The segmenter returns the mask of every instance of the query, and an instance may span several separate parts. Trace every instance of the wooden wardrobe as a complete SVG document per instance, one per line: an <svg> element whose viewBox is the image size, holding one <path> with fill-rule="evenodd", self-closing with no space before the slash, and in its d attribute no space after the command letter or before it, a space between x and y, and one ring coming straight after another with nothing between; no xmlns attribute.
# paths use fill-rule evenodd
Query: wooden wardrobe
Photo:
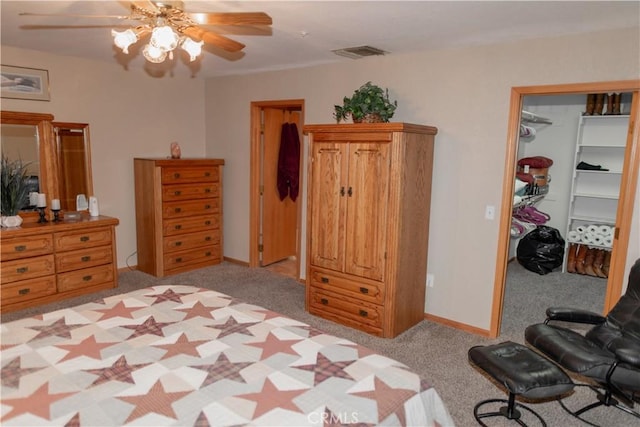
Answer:
<svg viewBox="0 0 640 427"><path fill-rule="evenodd" d="M304 133L309 135L307 252L307 273L306 308L310 313L383 337L394 337L424 319L425 293L431 188L435 127L404 123L304 125Z"/></svg>

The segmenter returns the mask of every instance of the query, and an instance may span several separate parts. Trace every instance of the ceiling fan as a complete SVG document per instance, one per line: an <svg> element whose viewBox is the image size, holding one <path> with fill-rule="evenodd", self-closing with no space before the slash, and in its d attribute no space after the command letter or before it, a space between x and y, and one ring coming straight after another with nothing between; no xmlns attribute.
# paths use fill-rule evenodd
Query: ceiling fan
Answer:
<svg viewBox="0 0 640 427"><path fill-rule="evenodd" d="M227 12L223 13L213 12L204 13L186 12L182 1L163 1L145 0L131 2L131 13L127 15L97 15L20 13L21 16L57 16L99 18L137 21L141 24L121 32L113 30L114 44L127 54L129 46L150 35L149 43L143 48L143 56L150 62L159 63L164 61L168 56L172 60L174 49L179 46L189 54L192 62L200 54L202 45L206 43L230 52L238 52L245 48L244 44L201 27L218 25L231 26L268 26L272 24L272 18L264 12Z"/></svg>

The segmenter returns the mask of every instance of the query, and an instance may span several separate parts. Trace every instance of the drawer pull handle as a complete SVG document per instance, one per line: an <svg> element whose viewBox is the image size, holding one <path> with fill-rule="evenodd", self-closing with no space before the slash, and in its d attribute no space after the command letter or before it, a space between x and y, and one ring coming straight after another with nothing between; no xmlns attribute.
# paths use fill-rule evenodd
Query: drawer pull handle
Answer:
<svg viewBox="0 0 640 427"><path fill-rule="evenodd" d="M28 271L28 267L19 267L21 268L17 268L16 271L18 273L26 273Z"/></svg>
<svg viewBox="0 0 640 427"><path fill-rule="evenodd" d="M362 294L368 294L369 292L368 288L363 287L359 287L361 288L359 289Z"/></svg>
<svg viewBox="0 0 640 427"><path fill-rule="evenodd" d="M211 241L212 237L211 239L211 236L206 236L204 240L207 241Z"/></svg>
<svg viewBox="0 0 640 427"><path fill-rule="evenodd" d="M175 191L174 194L175 196L179 196L181 195L181 191L179 190Z"/></svg>
<svg viewBox="0 0 640 427"><path fill-rule="evenodd" d="M360 309L362 310L359 310L359 314L363 317L367 317L368 316L368 312L364 310Z"/></svg>
<svg viewBox="0 0 640 427"><path fill-rule="evenodd" d="M177 230L180 230L181 229L181 225L179 223L177 226L176 224L174 228Z"/></svg>
<svg viewBox="0 0 640 427"><path fill-rule="evenodd" d="M174 173L174 178L176 179L180 178L180 173Z"/></svg>
<svg viewBox="0 0 640 427"><path fill-rule="evenodd" d="M325 298L323 298L322 297L321 302L323 305L328 305L329 301Z"/></svg>
<svg viewBox="0 0 640 427"><path fill-rule="evenodd" d="M175 241L175 246L178 247L182 245L182 242L181 241L177 241L176 243Z"/></svg>
<svg viewBox="0 0 640 427"><path fill-rule="evenodd" d="M329 283L329 278L327 277L321 277L321 282L324 283Z"/></svg>
<svg viewBox="0 0 640 427"><path fill-rule="evenodd" d="M206 222L205 220L205 225L210 225L211 223L210 219L209 221L208 219Z"/></svg>
<svg viewBox="0 0 640 427"><path fill-rule="evenodd" d="M205 193L211 193L212 190L210 188L206 188L205 191Z"/></svg>
<svg viewBox="0 0 640 427"><path fill-rule="evenodd" d="M81 259L82 262L86 262L90 261L91 257L89 256L83 256Z"/></svg>
<svg viewBox="0 0 640 427"><path fill-rule="evenodd" d="M211 253L212 252L209 251L205 252L205 256L209 257L210 255L211 257Z"/></svg>
<svg viewBox="0 0 640 427"><path fill-rule="evenodd" d="M176 262L178 263L182 262L182 258L181 257L177 257L179 258L176 258Z"/></svg>
<svg viewBox="0 0 640 427"><path fill-rule="evenodd" d="M26 245L18 245L20 246L15 246L14 250L17 252L21 252L26 250L27 249Z"/></svg>
<svg viewBox="0 0 640 427"><path fill-rule="evenodd" d="M205 178L206 177L210 177L211 175L211 173L207 171L207 172L204 173Z"/></svg>
<svg viewBox="0 0 640 427"><path fill-rule="evenodd" d="M91 281L92 279L92 275L87 275L88 276L85 276L81 279L86 282L88 281Z"/></svg>
<svg viewBox="0 0 640 427"><path fill-rule="evenodd" d="M18 292L19 295L26 295L30 293L30 288L23 288L25 289L20 289Z"/></svg>
<svg viewBox="0 0 640 427"><path fill-rule="evenodd" d="M90 240L91 239L87 236L82 236L80 239L81 242L86 242Z"/></svg>
<svg viewBox="0 0 640 427"><path fill-rule="evenodd" d="M178 207L177 208L176 207L174 211L175 213L179 213L183 210L179 207Z"/></svg>
<svg viewBox="0 0 640 427"><path fill-rule="evenodd" d="M205 204L205 209L211 209L211 205L207 204L206 206Z"/></svg>

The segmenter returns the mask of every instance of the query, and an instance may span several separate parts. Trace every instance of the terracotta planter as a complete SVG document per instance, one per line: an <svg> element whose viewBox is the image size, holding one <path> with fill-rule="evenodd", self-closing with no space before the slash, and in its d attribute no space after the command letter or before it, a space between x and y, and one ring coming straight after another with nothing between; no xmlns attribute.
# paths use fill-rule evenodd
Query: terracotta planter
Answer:
<svg viewBox="0 0 640 427"><path fill-rule="evenodd" d="M384 122L381 116L378 114L372 113L374 114L368 114L363 117L364 118L358 118L360 119L353 118L353 122L356 123L382 123Z"/></svg>

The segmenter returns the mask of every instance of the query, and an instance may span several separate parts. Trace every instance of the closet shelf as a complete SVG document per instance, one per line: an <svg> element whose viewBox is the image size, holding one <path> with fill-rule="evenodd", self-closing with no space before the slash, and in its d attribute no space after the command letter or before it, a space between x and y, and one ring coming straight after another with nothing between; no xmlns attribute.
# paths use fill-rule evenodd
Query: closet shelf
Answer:
<svg viewBox="0 0 640 427"><path fill-rule="evenodd" d="M528 122L532 123L553 124L553 122L548 118L523 110L521 112L521 116L522 120Z"/></svg>
<svg viewBox="0 0 640 427"><path fill-rule="evenodd" d="M575 220L579 221L596 223L606 225L615 225L615 218L607 218L591 216L577 215L572 215L568 218L571 220Z"/></svg>

